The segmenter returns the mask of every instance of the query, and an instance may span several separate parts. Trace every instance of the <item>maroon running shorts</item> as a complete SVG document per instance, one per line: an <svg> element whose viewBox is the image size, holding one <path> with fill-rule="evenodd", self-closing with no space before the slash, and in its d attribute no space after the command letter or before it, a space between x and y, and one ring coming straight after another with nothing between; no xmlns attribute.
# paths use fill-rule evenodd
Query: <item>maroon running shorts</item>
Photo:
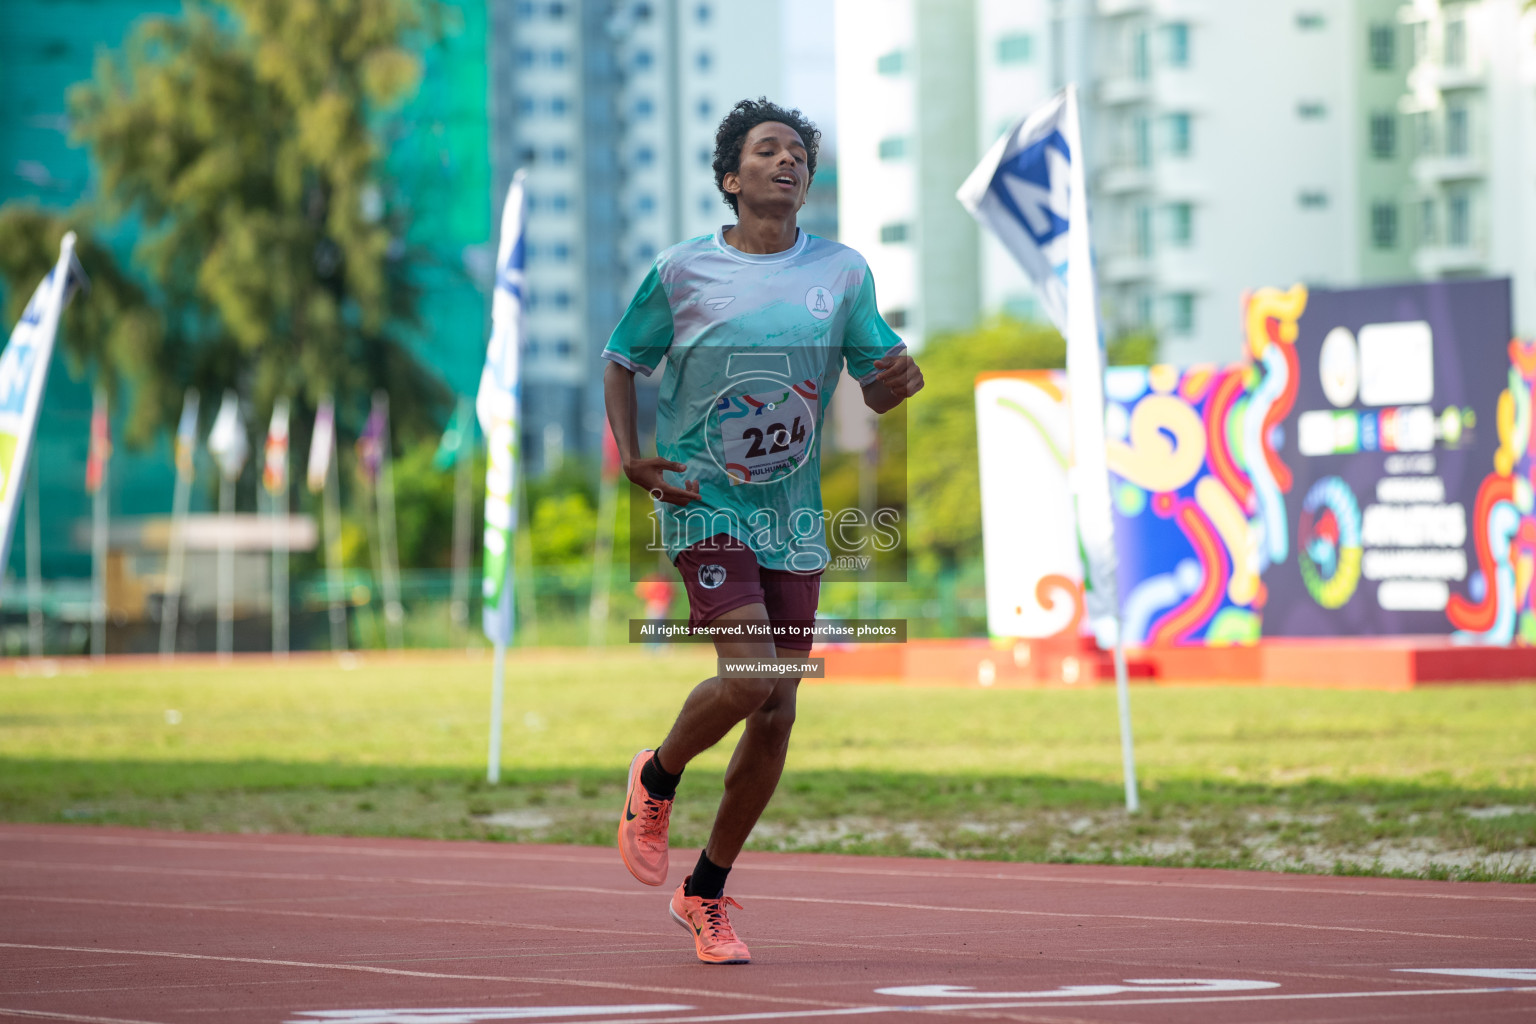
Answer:
<svg viewBox="0 0 1536 1024"><path fill-rule="evenodd" d="M760 567L752 549L732 536L721 534L684 549L675 561L684 581L689 601L689 627L705 626L723 613L758 602L765 606L771 624L778 626L788 624L807 626L814 621L819 598L820 573L801 573ZM774 641L779 648L807 651L813 646L812 638L780 637Z"/></svg>

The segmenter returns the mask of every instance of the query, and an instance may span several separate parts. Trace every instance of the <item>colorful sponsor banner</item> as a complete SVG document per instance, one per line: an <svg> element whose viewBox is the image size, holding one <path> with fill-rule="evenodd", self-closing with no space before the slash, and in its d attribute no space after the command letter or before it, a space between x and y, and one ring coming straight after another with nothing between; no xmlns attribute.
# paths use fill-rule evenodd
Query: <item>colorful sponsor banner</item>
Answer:
<svg viewBox="0 0 1536 1024"><path fill-rule="evenodd" d="M1258 641L1264 592L1260 579L1263 521L1256 508L1242 440L1256 369L1243 364L1221 367L1206 364L1183 369L1167 366L1110 368L1106 378L1107 453L1114 504L1123 633L1128 646L1225 645Z"/></svg>
<svg viewBox="0 0 1536 1024"><path fill-rule="evenodd" d="M174 456L178 474L190 477L194 470L195 453L197 444L197 432L199 409L199 392L194 388L188 388L184 396L184 402L175 437Z"/></svg>
<svg viewBox="0 0 1536 1024"><path fill-rule="evenodd" d="M321 493L325 488L335 444L334 401L328 396L320 401L316 411L307 465L306 484L311 493Z"/></svg>
<svg viewBox="0 0 1536 1024"><path fill-rule="evenodd" d="M1295 405L1279 424L1266 419L1266 439L1273 449L1268 500L1283 502L1288 533L1273 544L1264 580L1270 596L1263 631L1271 637L1448 634L1473 642L1508 643L1517 634L1520 606L1528 607L1529 571L1522 589L1517 565L1536 537L1531 518L1531 477L1517 473L1530 441L1530 380L1521 367L1522 346L1511 344L1510 288L1508 280L1427 283L1333 292L1293 290L1303 301L1289 332L1250 316L1249 341L1278 367L1277 351L1294 377L1285 388Z"/></svg>
<svg viewBox="0 0 1536 1024"><path fill-rule="evenodd" d="M483 560L483 626L488 638L497 643L510 644L513 632L513 542L516 526L516 476L518 453L520 356L522 347L526 208L525 171L517 171L506 195L501 224L492 315L492 332L476 399L476 414L487 445L487 466Z"/></svg>
<svg viewBox="0 0 1536 1024"><path fill-rule="evenodd" d="M88 287L88 281L74 254L75 235L71 232L63 236L58 262L33 293L0 358L0 569L6 564L38 418L61 314L78 287Z"/></svg>
<svg viewBox="0 0 1536 1024"><path fill-rule="evenodd" d="M263 485L269 494L277 495L283 493L287 485L289 438L289 401L280 397L274 405L264 449L263 466Z"/></svg>
<svg viewBox="0 0 1536 1024"><path fill-rule="evenodd" d="M227 480L237 480L249 454L249 445L239 407L239 400L234 390L226 389L221 406L210 430L207 448Z"/></svg>
<svg viewBox="0 0 1536 1024"><path fill-rule="evenodd" d="M995 637L1041 638L1076 634L1083 615L1083 576L1069 476L1071 457L1071 418L1066 393L1066 374L1060 371L1023 371L980 375L975 388L988 630Z"/></svg>

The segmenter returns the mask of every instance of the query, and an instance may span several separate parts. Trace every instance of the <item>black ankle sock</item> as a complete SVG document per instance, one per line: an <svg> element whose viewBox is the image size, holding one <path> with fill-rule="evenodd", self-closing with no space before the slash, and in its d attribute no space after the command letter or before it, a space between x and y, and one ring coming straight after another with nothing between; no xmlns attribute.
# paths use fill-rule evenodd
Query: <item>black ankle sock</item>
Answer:
<svg viewBox="0 0 1536 1024"><path fill-rule="evenodd" d="M672 774L662 768L653 750L652 757L642 766L641 775L642 784L653 798L663 800L674 798L682 773Z"/></svg>
<svg viewBox="0 0 1536 1024"><path fill-rule="evenodd" d="M702 851L685 888L685 895L713 899L720 898L723 894L725 883L731 868L714 864L707 856L707 852Z"/></svg>

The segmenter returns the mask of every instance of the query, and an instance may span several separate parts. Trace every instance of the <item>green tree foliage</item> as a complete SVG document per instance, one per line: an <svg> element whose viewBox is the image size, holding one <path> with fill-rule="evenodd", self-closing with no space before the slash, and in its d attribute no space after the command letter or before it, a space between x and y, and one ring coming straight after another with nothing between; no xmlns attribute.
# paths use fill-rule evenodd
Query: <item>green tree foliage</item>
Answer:
<svg viewBox="0 0 1536 1024"><path fill-rule="evenodd" d="M402 243L407 224L380 170L379 119L417 87L421 64L410 47L435 31L431 0L192 0L179 17L146 18L120 55L99 58L93 80L70 91L74 138L91 149L101 191L95 207L70 215L77 220L134 218L139 226L133 269L146 278L170 340L153 360L154 371L174 382L151 395L163 417L174 405L158 393L194 383L210 395L234 384L255 407L253 422L263 423L277 396L296 398L300 430L310 421L302 413L326 393L335 393L342 418L360 421L373 388L389 389L396 437L418 435L433 423L445 392L407 350L401 335L416 325L415 255ZM92 277L122 278L103 249L82 258ZM7 221L0 251L36 225Z"/></svg>
<svg viewBox="0 0 1536 1024"><path fill-rule="evenodd" d="M926 344L918 357L926 382L924 390L910 401L908 428L909 545L916 569L923 573L947 569L979 559L982 551L979 491L979 471L974 394L977 375L983 372L1059 368L1065 367L1065 343L1055 328L1001 318L986 322L971 331L938 337ZM1109 345L1109 361L1113 364L1145 365L1155 359L1156 343L1150 335L1131 335Z"/></svg>

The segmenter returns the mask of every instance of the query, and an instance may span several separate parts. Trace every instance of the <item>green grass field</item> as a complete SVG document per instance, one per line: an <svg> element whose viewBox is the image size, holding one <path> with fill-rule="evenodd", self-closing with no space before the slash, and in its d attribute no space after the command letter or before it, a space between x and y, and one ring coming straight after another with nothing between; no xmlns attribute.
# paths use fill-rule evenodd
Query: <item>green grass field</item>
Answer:
<svg viewBox="0 0 1536 1024"><path fill-rule="evenodd" d="M1536 686L1463 686L1393 692L1234 687L1137 687L1131 692L1144 808L1135 817L1124 814L1114 690L1014 690L806 684L785 779L751 843L754 848L1032 860L1219 866L1536 882ZM692 683L713 670L706 650L658 653L625 650L516 652L509 661L502 786L484 783L491 661L454 656L367 659L349 670L328 661L150 666L0 680L0 817L7 821L105 823L210 831L274 831L610 843L626 765L636 749L658 743ZM689 768L674 817L674 845L695 848L706 835L731 739Z"/></svg>

